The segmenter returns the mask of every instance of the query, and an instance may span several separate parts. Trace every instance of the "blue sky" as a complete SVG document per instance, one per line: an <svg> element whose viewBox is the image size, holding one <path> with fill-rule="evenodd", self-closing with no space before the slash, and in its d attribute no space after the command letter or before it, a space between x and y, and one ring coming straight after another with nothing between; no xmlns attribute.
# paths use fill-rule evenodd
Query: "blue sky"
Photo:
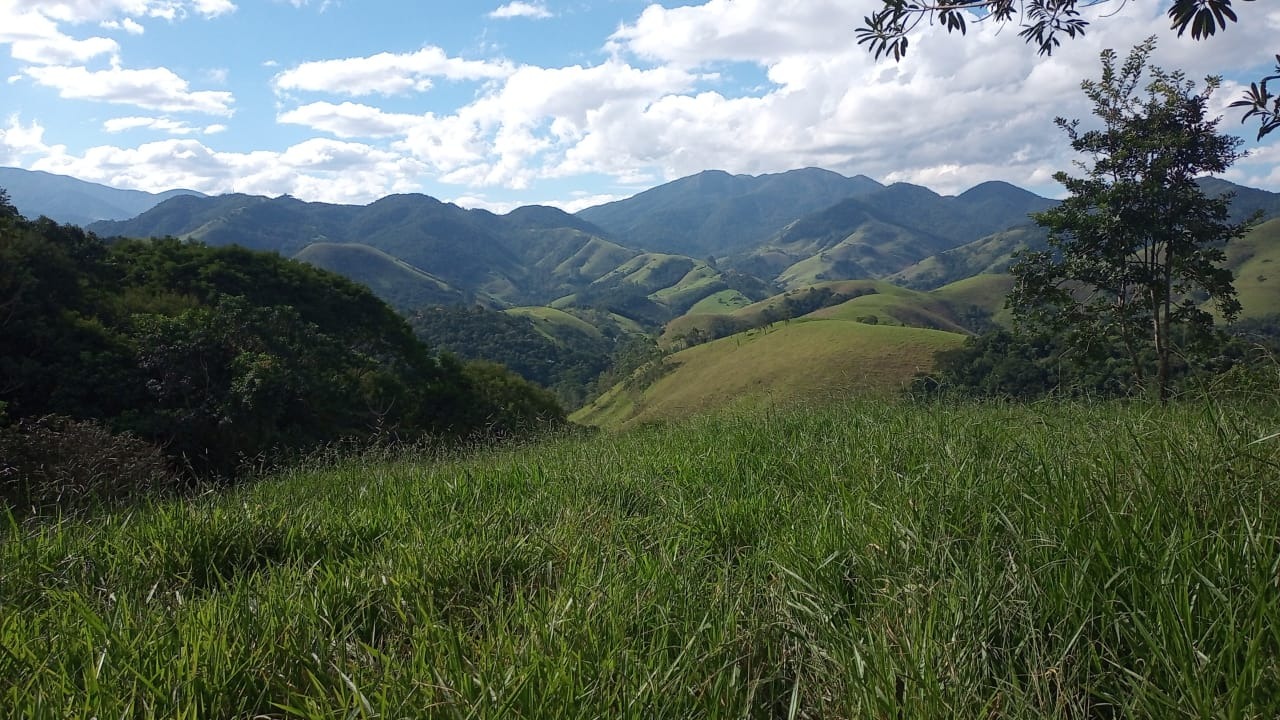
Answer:
<svg viewBox="0 0 1280 720"><path fill-rule="evenodd" d="M1088 117L1079 81L1098 74L1098 52L1105 47L1124 49L1153 33L1160 37L1159 65L1228 78L1215 100L1225 129L1253 138L1225 106L1240 95L1240 84L1267 72L1280 35L1280 11L1263 2L1240 7L1242 23L1206 43L1175 38L1163 14L1166 2L1126 3L1086 35L1045 60L1021 43L1014 30L976 25L964 39L925 27L902 63L873 59L854 43L853 31L878 0L686 0L687 6L635 0L470 0L466 2L392 2L374 0L0 0L0 165L46 170L115 186L157 191L183 186L211 193L291 194L307 200L364 203L393 192L422 192L460 204L504 210L521 204L546 203L574 209L632 194L658 183L710 168L753 174L810 166L958 192L986 179L1002 179L1048 195L1061 194L1050 176L1072 162L1054 116ZM1280 192L1280 139L1256 147L1228 176L1238 182Z"/></svg>

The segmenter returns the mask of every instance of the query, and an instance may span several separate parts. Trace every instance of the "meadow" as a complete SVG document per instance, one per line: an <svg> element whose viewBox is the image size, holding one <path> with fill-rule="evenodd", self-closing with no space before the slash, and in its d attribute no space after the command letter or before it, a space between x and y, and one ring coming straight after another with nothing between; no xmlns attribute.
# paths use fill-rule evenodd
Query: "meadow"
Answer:
<svg viewBox="0 0 1280 720"><path fill-rule="evenodd" d="M232 490L59 520L8 520L0 544L0 713L22 718L405 718L730 718L1275 718L1280 708L1280 404L1266 398L1233 402L1139 403L939 404L854 400L814 408L731 410L617 434L567 435L516 447L413 452L324 460Z"/></svg>

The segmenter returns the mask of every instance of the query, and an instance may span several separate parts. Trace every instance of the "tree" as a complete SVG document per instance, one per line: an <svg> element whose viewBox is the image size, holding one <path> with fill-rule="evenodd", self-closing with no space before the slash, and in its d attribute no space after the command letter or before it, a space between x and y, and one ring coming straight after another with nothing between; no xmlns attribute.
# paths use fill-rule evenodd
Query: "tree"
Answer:
<svg viewBox="0 0 1280 720"><path fill-rule="evenodd" d="M1081 10L1118 2L1122 7L1128 0L880 0L883 6L864 18L864 25L855 31L858 44L864 45L877 57L892 55L898 61L907 53L910 33L923 21L935 22L951 32L965 33L971 22L992 22L1003 25L1022 17L1022 29L1018 34L1029 44L1035 45L1041 55L1049 55L1061 45L1061 36L1072 38L1084 35L1089 24ZM1230 0L1170 0L1169 15L1172 27L1180 37L1189 29L1193 39L1200 40L1212 36L1238 20ZM1280 55L1277 55L1277 73L1253 83L1243 98L1231 106L1249 108L1242 121L1256 116L1260 124L1258 139L1280 127L1280 95L1271 95L1266 83L1280 78Z"/></svg>
<svg viewBox="0 0 1280 720"><path fill-rule="evenodd" d="M1240 139L1217 133L1218 119L1206 119L1207 105L1220 80L1209 77L1202 93L1183 74L1146 66L1155 44L1154 37L1134 49L1121 67L1113 50L1102 52L1102 79L1081 84L1103 127L1082 132L1078 121L1056 120L1070 139L1072 148L1092 158L1084 178L1055 174L1071 195L1058 206L1033 217L1049 231L1049 250L1021 254L1012 271L1017 283L1008 300L1023 327L1066 329L1076 343L1118 341L1129 357L1136 382L1145 386L1150 373L1148 356L1154 355L1155 388L1162 402L1169 396L1170 360L1174 352L1175 326L1186 328L1187 346L1213 329L1213 316L1202 307L1210 300L1228 322L1240 312L1230 271L1221 267L1223 243L1244 233L1246 226L1227 222L1230 197L1207 197L1195 181L1200 175L1225 172L1240 155Z"/></svg>
<svg viewBox="0 0 1280 720"><path fill-rule="evenodd" d="M8 193L4 188L0 188L0 219L11 218L15 218L19 217L19 212L13 204Z"/></svg>

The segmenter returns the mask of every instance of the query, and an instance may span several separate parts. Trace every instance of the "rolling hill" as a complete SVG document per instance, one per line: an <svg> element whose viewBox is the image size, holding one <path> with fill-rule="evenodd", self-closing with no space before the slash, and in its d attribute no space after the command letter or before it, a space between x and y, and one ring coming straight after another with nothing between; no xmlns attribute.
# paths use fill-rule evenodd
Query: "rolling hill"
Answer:
<svg viewBox="0 0 1280 720"><path fill-rule="evenodd" d="M580 218L551 207L523 207L502 216L482 210L469 210L422 195L390 195L364 207L307 202L286 196L275 198L228 194L217 198L176 197L131 220L95 222L90 229L104 236L152 237L169 235L219 245L234 244L293 257L345 274L366 285L402 311L442 303L478 303L492 308L551 304L600 310L616 314L646 328L656 328L708 296L732 289L755 301L774 292L763 283L686 256L642 252L608 239L607 233Z"/></svg>
<svg viewBox="0 0 1280 720"><path fill-rule="evenodd" d="M292 257L297 260L343 275L366 286L393 307L402 312L429 305L452 304L465 304L475 299L463 292L453 288L446 282L401 260L370 246L357 243L344 244L340 243L318 242L308 245Z"/></svg>
<svg viewBox="0 0 1280 720"><path fill-rule="evenodd" d="M721 311L699 312L695 309L667 323L659 341L666 347L683 347L767 326L777 322L798 319L837 319L861 322L865 324L926 328L966 334L981 331L1001 312L1012 279L1007 275L990 275L971 278L931 292L918 291L877 280L850 280L825 282L787 291L754 303Z"/></svg>
<svg viewBox="0 0 1280 720"><path fill-rule="evenodd" d="M916 263L1006 228L1027 224L1029 214L1047 208L1055 202L1004 183L988 181L958 196L945 197L922 187L901 183L840 202L795 221L743 257L731 259L731 264L792 289L826 280L881 278L900 272Z"/></svg>
<svg viewBox="0 0 1280 720"><path fill-rule="evenodd" d="M1225 265L1233 271L1239 300L1242 306L1241 318L1257 317L1280 312L1280 216L1263 223L1256 227L1245 237L1228 245Z"/></svg>
<svg viewBox="0 0 1280 720"><path fill-rule="evenodd" d="M810 319L754 330L683 350L667 357L660 368L644 367L628 381L619 384L571 416L574 422L615 430L647 423L685 417L736 404L820 403L851 396L892 394L917 373L929 369L935 352L960 345L965 335L937 330L907 327L877 326L841 319Z"/></svg>

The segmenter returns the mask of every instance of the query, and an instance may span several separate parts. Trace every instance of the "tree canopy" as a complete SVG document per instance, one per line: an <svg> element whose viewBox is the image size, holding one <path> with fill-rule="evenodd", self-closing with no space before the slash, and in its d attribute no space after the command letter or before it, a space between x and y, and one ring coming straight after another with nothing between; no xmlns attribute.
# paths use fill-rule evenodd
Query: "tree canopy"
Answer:
<svg viewBox="0 0 1280 720"><path fill-rule="evenodd" d="M246 460L280 458L340 439L413 438L428 435L463 435L495 429L516 430L564 419L553 397L500 367L475 368L431 353L400 316L366 289L338 275L271 254L231 246L215 248L170 238L105 242L79 228L0 212L0 398L5 422L21 422L53 414L81 421L100 421L114 431L132 433L164 449L171 458L201 474L230 475Z"/></svg>
<svg viewBox="0 0 1280 720"><path fill-rule="evenodd" d="M1069 39L1084 35L1092 20L1086 18L1083 11L1116 2L1122 6L1126 0L880 0L881 6L865 18L863 25L855 30L858 44L863 45L878 58L891 55L898 61L907 54L910 35L921 22L936 23L951 32L965 33L972 22L991 22L1002 24L1020 22L1019 36L1043 55L1052 54L1061 44L1063 36ZM1172 28L1181 36L1189 31L1192 39L1199 40L1210 37L1239 21L1231 0L1169 0L1168 14ZM1276 55L1276 73L1253 83L1242 99L1231 106L1248 108L1243 119L1256 118L1259 123L1259 139L1280 127L1280 94L1273 94L1268 88L1268 82L1280 79L1280 55Z"/></svg>
<svg viewBox="0 0 1280 720"><path fill-rule="evenodd" d="M1088 157L1083 178L1060 172L1054 176L1071 193L1060 205L1032 216L1049 231L1049 250L1022 253L1011 270L1017 282L1008 300L1020 323L1037 329L1069 332L1076 344L1117 342L1129 357L1136 382L1144 386L1151 377L1161 400L1168 398L1174 343L1189 344L1213 331L1214 317L1206 307L1210 302L1221 318L1230 321L1240 312L1230 271L1222 267L1224 243L1243 234L1247 226L1228 222L1230 196L1207 196L1196 182L1201 175L1224 173L1240 155L1240 139L1217 133L1217 119L1206 117L1209 101L1218 81L1211 77L1201 92L1183 74L1147 66L1156 42L1152 39L1134 49L1122 65L1113 50L1102 52L1102 79L1082 84L1102 127L1081 132L1078 121L1057 120L1076 151ZM1149 368L1147 346L1154 357L1154 368Z"/></svg>

